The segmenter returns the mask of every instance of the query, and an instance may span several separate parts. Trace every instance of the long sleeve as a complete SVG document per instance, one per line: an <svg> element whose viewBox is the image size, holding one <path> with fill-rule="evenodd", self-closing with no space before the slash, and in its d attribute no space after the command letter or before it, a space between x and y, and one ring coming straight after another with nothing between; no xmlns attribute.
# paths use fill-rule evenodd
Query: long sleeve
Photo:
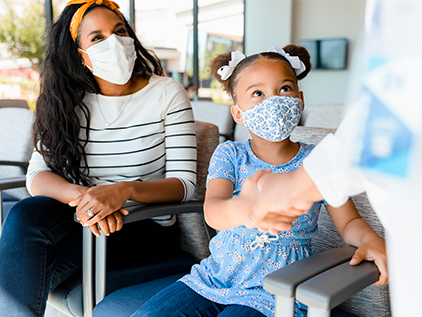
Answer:
<svg viewBox="0 0 422 317"><path fill-rule="evenodd" d="M163 92L163 98L168 104L164 122L165 132L166 164L166 178L173 177L178 178L184 186L185 190L185 195L183 201L189 201L193 195L196 184L196 147L195 124L191 107L190 102L182 86L173 80L167 84Z"/></svg>
<svg viewBox="0 0 422 317"><path fill-rule="evenodd" d="M304 161L304 168L313 180L321 194L328 203L334 207L338 207L344 204L350 196L357 194L365 190L362 173L361 169L353 163L354 158L353 143L353 134L359 132L359 119L358 115L361 110L354 106L350 111L336 132L325 137L314 149L311 153Z"/></svg>

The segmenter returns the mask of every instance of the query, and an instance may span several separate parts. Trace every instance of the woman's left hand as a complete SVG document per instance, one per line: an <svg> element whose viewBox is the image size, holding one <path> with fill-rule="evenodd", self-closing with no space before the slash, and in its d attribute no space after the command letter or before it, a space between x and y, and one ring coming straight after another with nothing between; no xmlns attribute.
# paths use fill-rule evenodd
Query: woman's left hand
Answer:
<svg viewBox="0 0 422 317"><path fill-rule="evenodd" d="M128 212L125 209L121 208L121 210L117 211L103 219L97 224L91 225L90 228L91 232L98 237L102 236L101 235L100 230L107 236L108 236L112 233L113 233L122 229L123 225L123 219L122 215L125 215L124 211Z"/></svg>
<svg viewBox="0 0 422 317"><path fill-rule="evenodd" d="M356 251L350 262L350 265L356 265L360 263L364 260L370 261L374 261L380 272L379 280L374 284L379 286L388 284L388 272L386 250L385 241L377 235L372 238L362 244Z"/></svg>
<svg viewBox="0 0 422 317"><path fill-rule="evenodd" d="M119 210L122 215L127 215L129 212L122 208L123 204L129 199L129 194L127 191L123 182L109 185L101 185L92 187L73 201L68 204L72 206L77 206L76 211L77 217L83 226L92 226L98 223L101 228L101 221ZM94 216L90 216L87 212L91 210ZM103 222L103 226L105 227L105 222Z"/></svg>

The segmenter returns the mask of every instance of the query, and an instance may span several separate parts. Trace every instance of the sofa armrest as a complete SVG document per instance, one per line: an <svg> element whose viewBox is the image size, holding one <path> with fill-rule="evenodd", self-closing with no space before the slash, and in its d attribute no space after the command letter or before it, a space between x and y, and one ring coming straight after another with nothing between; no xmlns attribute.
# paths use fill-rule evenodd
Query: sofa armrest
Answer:
<svg viewBox="0 0 422 317"><path fill-rule="evenodd" d="M294 315L294 302L296 290L298 285L320 273L325 271L339 264L349 261L355 252L356 248L348 246L341 248L329 250L301 260L280 269L268 275L264 279L264 289L276 295L276 301L275 308L276 312L275 316L289 317Z"/></svg>

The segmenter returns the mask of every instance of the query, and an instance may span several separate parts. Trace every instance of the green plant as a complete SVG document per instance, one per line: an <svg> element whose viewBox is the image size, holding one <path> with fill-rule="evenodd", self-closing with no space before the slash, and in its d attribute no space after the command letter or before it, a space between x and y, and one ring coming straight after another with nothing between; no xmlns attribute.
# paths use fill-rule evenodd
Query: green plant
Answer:
<svg viewBox="0 0 422 317"><path fill-rule="evenodd" d="M44 7L44 0L27 0L18 2L11 0L1 0L2 11L0 11L0 42L5 43L11 53L15 56L28 58L33 64L34 69L38 68L45 54L46 42L46 23Z"/></svg>

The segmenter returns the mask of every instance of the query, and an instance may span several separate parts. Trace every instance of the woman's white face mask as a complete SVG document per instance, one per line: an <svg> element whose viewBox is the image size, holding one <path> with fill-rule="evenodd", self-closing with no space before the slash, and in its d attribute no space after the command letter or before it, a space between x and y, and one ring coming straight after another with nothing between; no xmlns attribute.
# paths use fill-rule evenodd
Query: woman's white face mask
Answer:
<svg viewBox="0 0 422 317"><path fill-rule="evenodd" d="M81 49L80 50L88 54L92 64L92 68L88 66L87 67L92 70L94 75L107 81L115 84L122 85L127 83L131 77L136 59L136 53L134 44L134 40L130 37L117 36L112 34L105 40L91 46L85 51Z"/></svg>

